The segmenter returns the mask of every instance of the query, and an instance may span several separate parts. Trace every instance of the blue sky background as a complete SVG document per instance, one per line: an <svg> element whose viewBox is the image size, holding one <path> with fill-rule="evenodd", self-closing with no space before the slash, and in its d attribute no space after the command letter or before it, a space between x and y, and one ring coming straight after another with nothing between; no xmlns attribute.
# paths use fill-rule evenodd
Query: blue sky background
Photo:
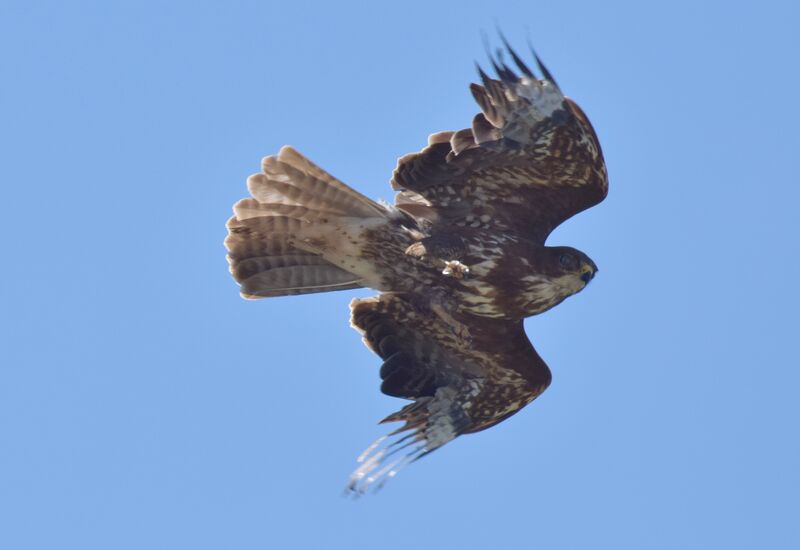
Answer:
<svg viewBox="0 0 800 550"><path fill-rule="evenodd" d="M326 3L1 2L0 20L3 282L0 298L0 545L1 549L438 548L788 549L800 547L800 472L798 331L800 90L800 13L793 3L601 2L462 2ZM347 303L366 291L245 302L228 273L222 243L232 203L246 194L245 179L286 142L370 197L390 199L388 180L398 156L422 148L429 132L466 127L476 110L466 85L476 78L472 61L485 59L479 31L492 29L496 19L514 44L524 45L525 27L563 89L584 107L601 138L612 182L608 200L557 229L549 243L574 245L590 254L602 270L586 291L525 325L532 340L555 374L552 387L526 410L492 430L461 438L408 469L380 494L353 502L340 495L357 453L386 430L375 423L403 403L379 393L378 365L348 325Z"/></svg>

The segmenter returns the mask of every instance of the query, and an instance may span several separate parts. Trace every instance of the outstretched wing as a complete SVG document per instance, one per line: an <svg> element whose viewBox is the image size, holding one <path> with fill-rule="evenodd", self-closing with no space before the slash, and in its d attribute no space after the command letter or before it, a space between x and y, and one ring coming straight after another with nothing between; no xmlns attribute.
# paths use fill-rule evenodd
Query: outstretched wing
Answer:
<svg viewBox="0 0 800 550"><path fill-rule="evenodd" d="M544 78L538 79L513 50L505 43L509 53L522 74L518 76L500 59L491 61L499 79L492 79L478 66L483 85L471 84L471 90L482 112L475 116L471 129L430 135L428 146L420 152L400 157L391 184L399 192L396 199L397 207L415 216L450 226L493 227L499 230L513 230L531 240L543 243L549 233L558 225L575 214L600 202L607 195L607 172L598 140L588 118L573 101L563 95L547 69L535 58Z"/></svg>
<svg viewBox="0 0 800 550"><path fill-rule="evenodd" d="M362 493L375 483L378 488L407 464L424 456L460 435L488 428L515 413L544 391L551 381L550 371L535 351L525 335L522 323L464 315L453 321L467 323L468 336L457 331L428 305L417 301L419 297L395 294L384 294L368 299L355 299L351 305L351 325L362 333L365 343L385 361L380 370L383 393L415 401L381 422L403 421L403 426L371 445L358 459L360 465L351 478L348 488L355 493Z"/></svg>

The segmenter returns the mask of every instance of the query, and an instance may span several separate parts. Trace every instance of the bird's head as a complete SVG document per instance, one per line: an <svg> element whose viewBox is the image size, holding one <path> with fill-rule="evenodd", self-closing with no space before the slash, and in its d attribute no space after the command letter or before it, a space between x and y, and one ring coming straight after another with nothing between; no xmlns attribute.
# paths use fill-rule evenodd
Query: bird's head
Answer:
<svg viewBox="0 0 800 550"><path fill-rule="evenodd" d="M596 264L585 254L571 247L540 247L536 251L530 266L533 272L521 278L523 286L517 301L523 317L537 314L547 310L562 302L566 298L583 290L598 270Z"/></svg>
<svg viewBox="0 0 800 550"><path fill-rule="evenodd" d="M554 279L571 294L575 293L583 289L593 278L598 270L596 264L584 253L576 249L569 247L557 246L559 247L547 247L548 255L548 271L554 275Z"/></svg>

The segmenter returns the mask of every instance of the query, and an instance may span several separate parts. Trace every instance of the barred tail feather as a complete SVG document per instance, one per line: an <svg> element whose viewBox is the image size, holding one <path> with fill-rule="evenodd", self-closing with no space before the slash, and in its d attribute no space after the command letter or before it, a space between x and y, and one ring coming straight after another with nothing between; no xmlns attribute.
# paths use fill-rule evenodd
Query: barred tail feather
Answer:
<svg viewBox="0 0 800 550"><path fill-rule="evenodd" d="M258 298L358 288L364 283L360 277L332 263L343 243L337 242L333 236L342 234L356 220L385 219L387 212L385 208L347 186L314 164L290 147L284 147L277 156L266 157L262 163L263 172L248 178L248 187L253 198L242 199L234 207L234 215L228 222L228 236L225 241L231 273L241 286L241 295L246 298ZM348 246L358 246L349 238Z"/></svg>
<svg viewBox="0 0 800 550"><path fill-rule="evenodd" d="M311 212L317 212L321 214L336 214L340 216L365 218L372 217L385 217L386 209L338 180L311 162L291 147L284 146L277 156L266 156L262 162L262 173L251 176L248 180L248 187L253 197L260 203L306 207Z"/></svg>

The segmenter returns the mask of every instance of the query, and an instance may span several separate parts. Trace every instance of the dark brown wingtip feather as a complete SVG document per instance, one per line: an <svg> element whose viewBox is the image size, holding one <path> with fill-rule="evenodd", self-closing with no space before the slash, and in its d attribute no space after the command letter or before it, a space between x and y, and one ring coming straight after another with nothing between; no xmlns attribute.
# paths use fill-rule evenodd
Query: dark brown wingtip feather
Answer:
<svg viewBox="0 0 800 550"><path fill-rule="evenodd" d="M560 88L557 82L553 76L541 60L535 51L529 39L528 40L528 46L533 56L540 71L543 75L546 80L550 82L560 91Z"/></svg>
<svg viewBox="0 0 800 550"><path fill-rule="evenodd" d="M493 56L490 60L495 71L502 82L508 86L515 84L519 80L517 76L503 61L503 53L501 49L497 49L496 53L497 57L496 61Z"/></svg>
<svg viewBox="0 0 800 550"><path fill-rule="evenodd" d="M488 93L486 88L477 84L472 83L470 86L470 90L473 97L483 111L484 110L492 106L488 97Z"/></svg>
<svg viewBox="0 0 800 550"><path fill-rule="evenodd" d="M476 62L475 61L475 65L480 77L484 87L487 86L489 81L491 80L489 76L485 73L480 65Z"/></svg>
<svg viewBox="0 0 800 550"><path fill-rule="evenodd" d="M502 55L501 50L497 49L498 55L497 61L492 53L486 33L482 32L482 38L485 51L491 65L500 80L507 84L513 83L517 81L516 75L506 66L502 62Z"/></svg>
<svg viewBox="0 0 800 550"><path fill-rule="evenodd" d="M500 126L503 124L503 120L492 103L489 96L489 91L485 88L476 84L471 84L470 87L471 92L475 100L482 112L491 123ZM488 82L491 86L491 81Z"/></svg>
<svg viewBox="0 0 800 550"><path fill-rule="evenodd" d="M531 78L537 78L530 68L524 63L517 53L513 50L505 36L502 32L498 26L497 32L506 49L512 58L514 62L521 72L527 76Z"/></svg>
<svg viewBox="0 0 800 550"><path fill-rule="evenodd" d="M497 48L497 58L500 62L500 65L503 69L503 73L508 81L512 83L519 81L519 77L506 63L505 56L502 49Z"/></svg>

